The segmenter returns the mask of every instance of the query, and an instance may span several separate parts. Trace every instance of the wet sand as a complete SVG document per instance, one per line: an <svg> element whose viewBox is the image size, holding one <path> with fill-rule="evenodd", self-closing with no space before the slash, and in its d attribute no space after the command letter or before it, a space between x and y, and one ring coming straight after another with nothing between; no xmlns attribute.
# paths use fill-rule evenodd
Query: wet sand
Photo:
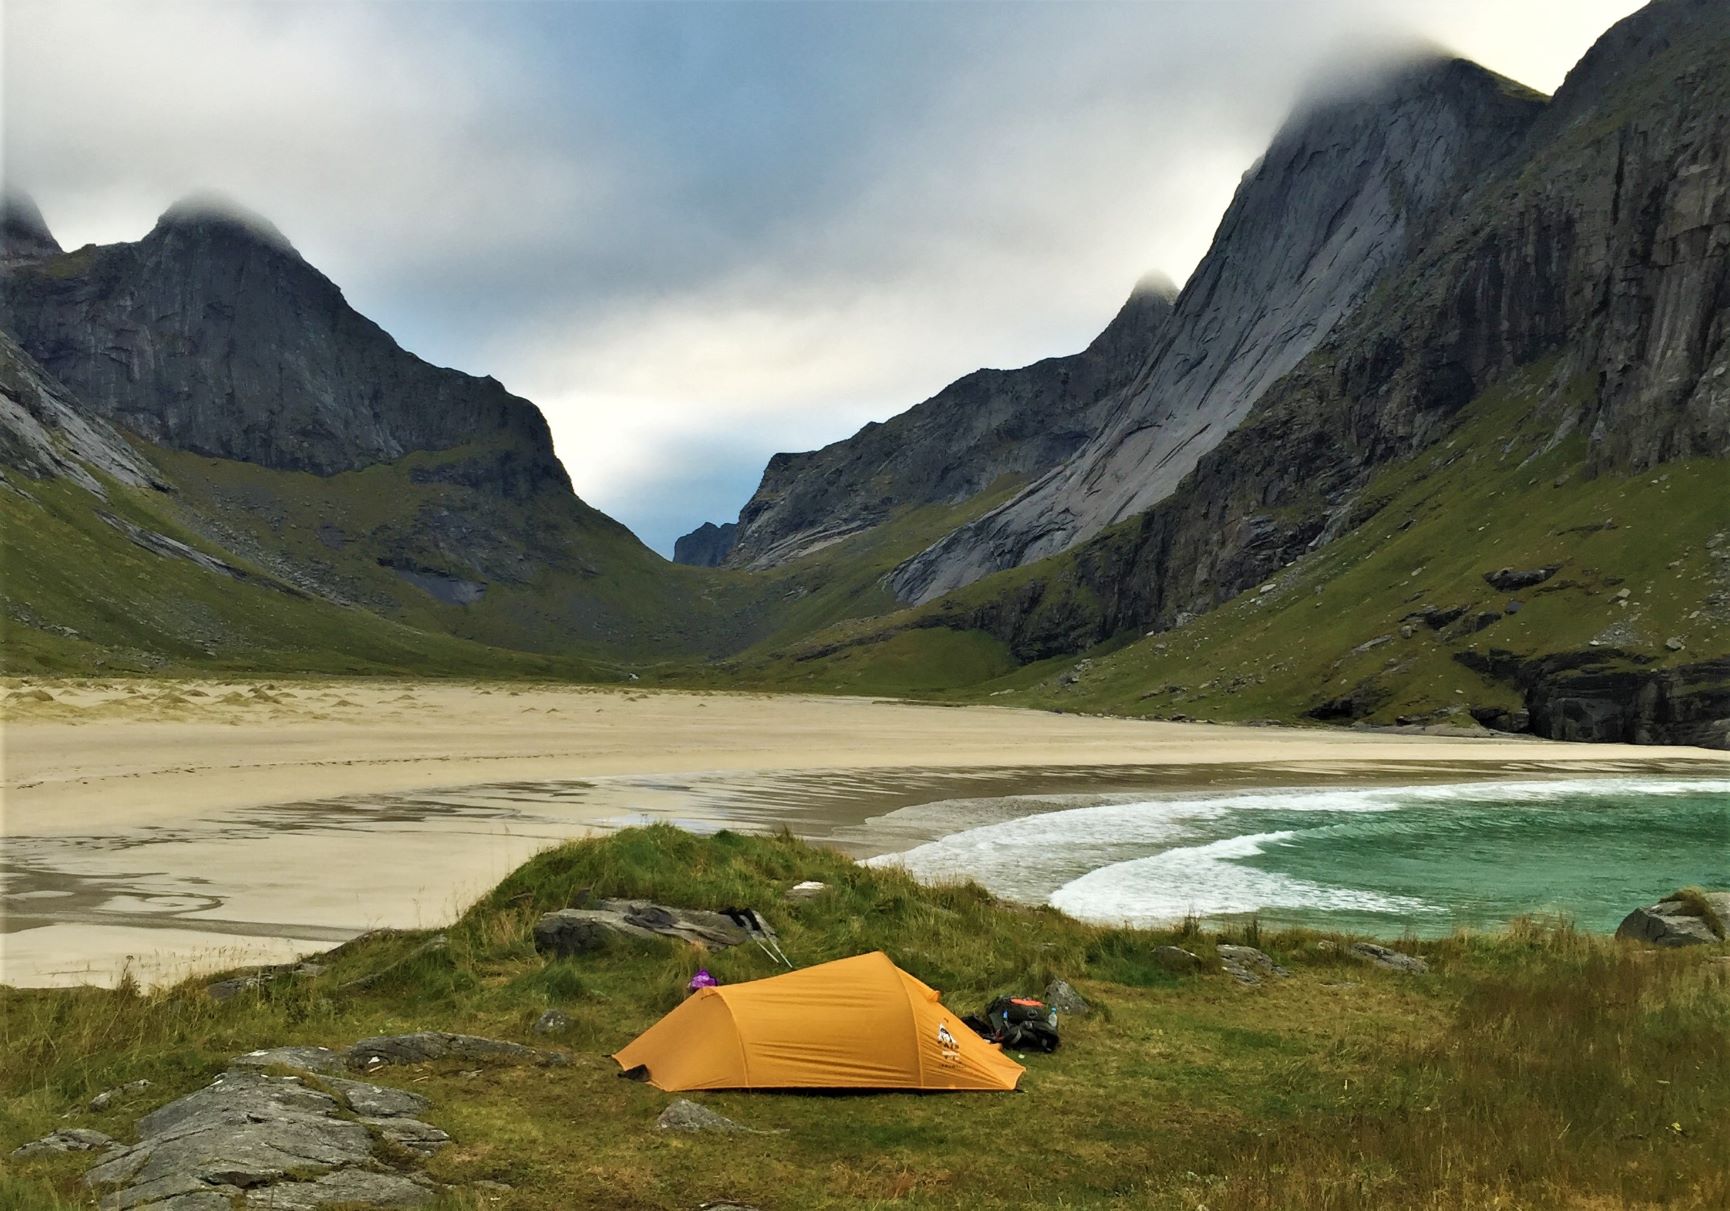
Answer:
<svg viewBox="0 0 1730 1211"><path fill-rule="evenodd" d="M1382 735L1326 729L1242 728L1105 719L990 707L950 708L854 699L435 682L16 682L6 686L0 982L27 985L112 981L126 965L148 983L238 962L279 961L374 928L439 926L538 849L571 837L657 818L696 828L782 828L860 855L903 848L959 827L1027 809L1025 796L1087 797L1222 787L1428 781L1487 776L1730 770L1730 755L1697 750L1565 745L1520 739Z"/></svg>

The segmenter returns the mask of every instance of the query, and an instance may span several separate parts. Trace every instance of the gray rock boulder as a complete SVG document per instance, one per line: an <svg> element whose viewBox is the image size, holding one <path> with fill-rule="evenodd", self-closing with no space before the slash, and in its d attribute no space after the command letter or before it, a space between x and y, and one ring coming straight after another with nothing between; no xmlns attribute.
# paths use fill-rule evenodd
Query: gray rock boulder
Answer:
<svg viewBox="0 0 1730 1211"><path fill-rule="evenodd" d="M1429 970L1427 962L1419 957L1405 954L1374 943L1358 942L1348 946L1348 953L1377 967L1407 974L1424 974Z"/></svg>
<svg viewBox="0 0 1730 1211"><path fill-rule="evenodd" d="M1723 940L1722 935L1714 930L1713 923L1699 913L1698 905L1678 899L1666 899L1647 907L1634 909L1618 926L1615 935L1618 939L1641 942L1662 947L1713 944ZM1719 927L1730 920L1730 892L1706 893L1704 899L1716 914Z"/></svg>
<svg viewBox="0 0 1730 1211"><path fill-rule="evenodd" d="M1043 999L1048 1006L1060 1014L1079 1016L1090 1012L1092 1005L1067 982L1061 979L1050 982L1044 991Z"/></svg>
<svg viewBox="0 0 1730 1211"><path fill-rule="evenodd" d="M226 1187L236 1192L347 1167L370 1165L373 1158L371 1137L365 1125L342 1118L335 1098L308 1087L300 1078L271 1076L243 1070L224 1073L207 1087L179 1099L142 1118L138 1124L139 1142L108 1156L84 1175L86 1185L121 1187L102 1199L103 1211L122 1211L175 1197Z"/></svg>
<svg viewBox="0 0 1730 1211"><path fill-rule="evenodd" d="M667 937L719 947L737 946L748 940L745 931L726 916L715 912L667 907L640 900L601 900L593 909L566 909L544 914L534 926L534 942L538 951L562 957L594 953L616 940Z"/></svg>
<svg viewBox="0 0 1730 1211"><path fill-rule="evenodd" d="M1259 949L1247 946L1228 944L1220 944L1216 948L1224 970L1236 980L1250 986L1258 985L1267 977L1289 977L1290 972Z"/></svg>
<svg viewBox="0 0 1730 1211"><path fill-rule="evenodd" d="M106 1211L229 1211L241 1197L247 1209L283 1211L329 1207L395 1208L420 1206L436 1198L439 1187L422 1174L388 1170L374 1149L378 1139L425 1157L451 1142L447 1132L416 1117L431 1106L421 1094L329 1075L336 1052L321 1048L278 1048L249 1054L207 1086L161 1107L139 1120L137 1145L115 1145L83 1178L93 1188L111 1187L99 1204ZM299 1066L316 1072L317 1089L304 1078L263 1073L263 1066ZM77 1132L95 1147L100 1133Z"/></svg>

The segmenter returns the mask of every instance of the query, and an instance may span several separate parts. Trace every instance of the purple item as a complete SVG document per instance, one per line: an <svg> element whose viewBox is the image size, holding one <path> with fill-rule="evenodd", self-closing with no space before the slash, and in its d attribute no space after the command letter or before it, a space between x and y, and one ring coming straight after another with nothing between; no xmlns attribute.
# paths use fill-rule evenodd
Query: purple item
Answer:
<svg viewBox="0 0 1730 1211"><path fill-rule="evenodd" d="M688 984L688 990L693 993L702 988L718 986L718 982L707 969L699 969Z"/></svg>

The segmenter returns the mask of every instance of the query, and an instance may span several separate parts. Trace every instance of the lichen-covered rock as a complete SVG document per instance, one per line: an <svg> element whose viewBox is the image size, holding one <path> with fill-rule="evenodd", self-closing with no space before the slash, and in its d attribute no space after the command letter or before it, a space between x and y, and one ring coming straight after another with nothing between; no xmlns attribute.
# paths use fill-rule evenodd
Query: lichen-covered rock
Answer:
<svg viewBox="0 0 1730 1211"><path fill-rule="evenodd" d="M246 1189L271 1184L290 1175L301 1176L371 1162L372 1139L364 1126L341 1117L336 1099L308 1087L301 1079L239 1070L224 1073L208 1086L146 1115L138 1124L139 1142L107 1157L85 1174L86 1185L123 1187L102 1200L104 1208L117 1211L218 1186Z"/></svg>
<svg viewBox="0 0 1730 1211"><path fill-rule="evenodd" d="M615 940L663 937L700 942L717 948L742 944L749 938L744 929L721 913L664 906L638 900L602 900L592 909L566 909L543 914L534 927L534 940L537 950L560 957L576 956L597 952Z"/></svg>
<svg viewBox="0 0 1730 1211"><path fill-rule="evenodd" d="M1642 942L1657 946L1670 947L1718 943L1722 939L1707 919L1701 916L1693 904L1679 900L1663 900L1650 906L1634 909L1619 925L1615 935L1618 939ZM1719 922L1730 922L1730 892L1707 893L1705 899L1717 915Z"/></svg>
<svg viewBox="0 0 1730 1211"><path fill-rule="evenodd" d="M273 1075L242 1065L223 1073L208 1086L162 1106L138 1121L138 1144L113 1147L83 1178L91 1188L111 1187L101 1200L102 1211L227 1211L243 1196L247 1208L293 1211L331 1206L389 1208L418 1206L435 1198L438 1186L420 1174L388 1171L375 1153L375 1136L419 1155L429 1155L451 1141L443 1129L414 1117L431 1105L422 1095L323 1074L311 1077L331 1090L314 1088L302 1077ZM336 1053L316 1048L283 1048L242 1057L255 1062L268 1056L276 1066L295 1056L324 1067Z"/></svg>
<svg viewBox="0 0 1730 1211"><path fill-rule="evenodd" d="M1283 978L1290 976L1290 972L1261 950L1247 946L1231 944L1221 944L1216 947L1222 966L1228 974L1240 982L1251 986L1260 984L1265 977L1272 976Z"/></svg>

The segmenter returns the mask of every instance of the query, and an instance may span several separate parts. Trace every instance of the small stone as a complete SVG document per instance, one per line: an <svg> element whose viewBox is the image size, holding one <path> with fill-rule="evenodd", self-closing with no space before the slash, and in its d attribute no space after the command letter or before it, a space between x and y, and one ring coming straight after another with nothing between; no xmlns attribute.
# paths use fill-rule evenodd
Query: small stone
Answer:
<svg viewBox="0 0 1730 1211"><path fill-rule="evenodd" d="M452 1138L440 1128L413 1118L398 1117L363 1118L365 1123L377 1130L381 1137L399 1146L422 1155L431 1155L450 1142Z"/></svg>
<svg viewBox="0 0 1730 1211"><path fill-rule="evenodd" d="M105 1111L117 1101L129 1093L139 1092L150 1087L152 1083L147 1079L140 1079L104 1091L94 1096L88 1105L89 1110L95 1112Z"/></svg>
<svg viewBox="0 0 1730 1211"><path fill-rule="evenodd" d="M1426 961L1419 957L1408 955L1374 943L1358 942L1351 945L1349 949L1352 954L1379 967L1408 974L1423 974L1429 970Z"/></svg>
<svg viewBox="0 0 1730 1211"><path fill-rule="evenodd" d="M1050 1008L1058 1013L1078 1016L1087 1014L1091 1008L1090 1004L1066 981L1059 979L1051 982L1045 989L1043 999Z"/></svg>
<svg viewBox="0 0 1730 1211"><path fill-rule="evenodd" d="M1665 648L1672 652L1679 652L1685 650L1685 644L1683 640L1678 637L1670 637L1665 642Z"/></svg>
<svg viewBox="0 0 1730 1211"><path fill-rule="evenodd" d="M807 880L796 884L785 893L784 899L790 903L798 903L809 902L827 890L828 885L824 882L812 880Z"/></svg>
<svg viewBox="0 0 1730 1211"><path fill-rule="evenodd" d="M687 1132L720 1132L735 1133L749 1130L742 1125L687 1099L680 1098L673 1101L655 1121L658 1129Z"/></svg>
<svg viewBox="0 0 1730 1211"><path fill-rule="evenodd" d="M557 1009L549 1009L542 1014L533 1025L534 1032L541 1035L550 1035L560 1033L569 1027L570 1019L568 1015Z"/></svg>

